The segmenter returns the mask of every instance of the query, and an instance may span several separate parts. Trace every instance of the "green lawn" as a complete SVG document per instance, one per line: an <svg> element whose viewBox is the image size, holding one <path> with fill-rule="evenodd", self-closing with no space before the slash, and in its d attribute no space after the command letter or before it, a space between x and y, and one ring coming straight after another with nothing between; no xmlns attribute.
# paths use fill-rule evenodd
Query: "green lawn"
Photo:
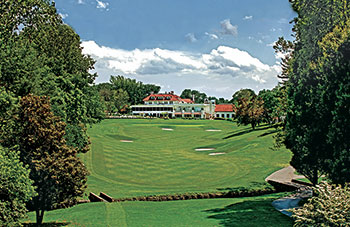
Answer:
<svg viewBox="0 0 350 227"><path fill-rule="evenodd" d="M146 195L183 193L188 192L211 192L229 188L248 187L255 183L264 183L264 179L271 173L287 165L292 154L284 149L277 151L269 149L273 144L272 136L276 129L265 126L258 127L254 132L250 127L237 127L235 123L227 121L194 120L132 119L110 119L101 122L88 130L92 142L91 151L80 156L86 164L91 174L88 180L88 191L98 193L102 191L116 198ZM196 151L197 148L213 148L216 150L206 151ZM208 155L211 153L227 153L222 155ZM209 129L222 130L213 132L205 131ZM121 140L129 140L134 142L123 142ZM163 128L174 130L162 130Z"/></svg>
<svg viewBox="0 0 350 227"><path fill-rule="evenodd" d="M134 202L112 203L97 203L83 204L67 209L57 210L46 213L44 219L46 226L116 226L120 227L125 226L225 226L238 226L243 227L266 226L273 227L277 226L284 227L292 226L292 220L274 209L271 205L272 200L282 196L281 194L276 194L257 197L228 199L211 199L195 200L160 202ZM30 213L30 218L33 222L35 219L34 213Z"/></svg>
<svg viewBox="0 0 350 227"><path fill-rule="evenodd" d="M92 142L90 153L80 155L90 172L87 193L92 192L98 193L102 191L116 198L160 194L158 195L192 192L211 192L241 187L260 187L266 177L273 172L287 165L291 157L291 153L284 149L278 151L269 149L273 144L273 136L275 129L265 125L259 127L253 131L248 127L237 127L235 123L227 121L194 120L130 119L113 119L104 121L87 130ZM69 209L55 210L46 213L44 219L46 226L200 226L292 226L292 220L281 214L272 207L271 201L283 195L275 194L257 197L228 199L211 199L159 202L90 203L78 205ZM195 151L199 148L212 148L216 150L202 151ZM30 220L35 221L34 213L30 213ZM226 153L221 155L208 155L211 153ZM210 129L222 131L205 131Z"/></svg>

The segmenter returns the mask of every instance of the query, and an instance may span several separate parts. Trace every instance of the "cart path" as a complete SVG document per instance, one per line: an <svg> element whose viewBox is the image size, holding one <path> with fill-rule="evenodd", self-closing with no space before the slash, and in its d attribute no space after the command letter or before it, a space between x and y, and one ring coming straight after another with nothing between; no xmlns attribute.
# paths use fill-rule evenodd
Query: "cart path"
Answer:
<svg viewBox="0 0 350 227"><path fill-rule="evenodd" d="M292 212L288 211L291 209L298 207L298 205L299 201L305 198L308 198L312 196L312 190L307 188L308 187L301 187L299 191L295 194L285 197L283 197L273 201L272 204L275 208L283 214L287 215L288 216L292 216ZM294 179L298 179L303 178L303 176L297 175L295 173L295 169L291 166L289 166L284 168L273 173L265 179L265 181L269 181L270 180L279 182L284 183L291 183L293 178Z"/></svg>

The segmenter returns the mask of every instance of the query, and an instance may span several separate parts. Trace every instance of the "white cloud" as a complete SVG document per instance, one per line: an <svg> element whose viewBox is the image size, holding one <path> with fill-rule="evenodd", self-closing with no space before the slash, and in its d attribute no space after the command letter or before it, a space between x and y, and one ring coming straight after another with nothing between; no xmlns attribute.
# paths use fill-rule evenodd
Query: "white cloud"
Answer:
<svg viewBox="0 0 350 227"><path fill-rule="evenodd" d="M219 38L216 34L205 32L205 35L209 36L210 39L215 40Z"/></svg>
<svg viewBox="0 0 350 227"><path fill-rule="evenodd" d="M224 34L236 36L238 33L238 26L236 25L232 25L229 19L226 19L220 22L220 23L223 30L223 32Z"/></svg>
<svg viewBox="0 0 350 227"><path fill-rule="evenodd" d="M233 94L233 90L248 87L255 88L255 86L262 88L273 88L277 83L277 76L280 72L279 65L270 66L253 57L247 52L234 48L226 46L220 46L207 53L197 53L162 49L158 48L141 50L139 49L130 50L116 49L98 45L93 41L84 41L82 44L84 54L89 54L97 61L95 65L95 70L99 75L98 82L108 81L110 75L122 75L148 82L161 84L166 88L170 87L174 90L179 92L186 87L192 88L204 86L203 91L209 95L213 95L229 97ZM228 87L232 87L232 91L223 89Z"/></svg>
<svg viewBox="0 0 350 227"><path fill-rule="evenodd" d="M60 13L58 14L60 15L62 19L66 19L68 16L68 14L64 14Z"/></svg>
<svg viewBox="0 0 350 227"><path fill-rule="evenodd" d="M86 3L82 0L78 0L78 4L84 4Z"/></svg>
<svg viewBox="0 0 350 227"><path fill-rule="evenodd" d="M243 16L243 20L252 20L253 18L253 16L251 15L248 16L248 15L244 17Z"/></svg>
<svg viewBox="0 0 350 227"><path fill-rule="evenodd" d="M188 41L192 43L196 42L197 40L197 39L193 33L187 33L189 34L185 34L187 35L185 36Z"/></svg>
<svg viewBox="0 0 350 227"><path fill-rule="evenodd" d="M109 3L108 2L104 2L97 0L96 0L97 6L95 7L102 9L106 9L109 5Z"/></svg>

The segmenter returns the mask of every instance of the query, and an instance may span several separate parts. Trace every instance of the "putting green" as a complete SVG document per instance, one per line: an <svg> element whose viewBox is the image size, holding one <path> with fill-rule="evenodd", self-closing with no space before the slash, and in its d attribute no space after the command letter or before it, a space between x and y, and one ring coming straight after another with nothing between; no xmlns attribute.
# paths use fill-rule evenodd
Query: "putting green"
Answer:
<svg viewBox="0 0 350 227"><path fill-rule="evenodd" d="M258 127L256 131L251 131L250 127L237 127L235 123L226 121L191 120L133 119L110 119L93 126L88 130L92 143L90 152L81 155L91 174L88 181L88 190L97 193L102 191L114 197L124 197L159 194L169 194L191 192L207 192L236 187L248 187L255 183L264 183L264 178L274 171L287 165L291 156L290 152L284 149L277 151L269 149L273 144L272 136L275 129L264 126ZM194 151L199 148L215 148L215 153L225 153L225 155L208 155L214 151ZM214 129L221 130L214 133L205 130ZM133 143L125 143L120 140L129 140ZM175 129L172 131L166 131L161 128Z"/></svg>

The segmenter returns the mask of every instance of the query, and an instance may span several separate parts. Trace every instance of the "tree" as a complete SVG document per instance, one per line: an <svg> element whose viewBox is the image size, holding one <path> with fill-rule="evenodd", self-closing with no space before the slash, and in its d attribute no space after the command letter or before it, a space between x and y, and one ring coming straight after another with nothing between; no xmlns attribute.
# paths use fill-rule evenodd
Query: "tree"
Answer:
<svg viewBox="0 0 350 227"><path fill-rule="evenodd" d="M112 89L115 90L121 89L127 92L129 97L128 101L130 105L141 104L143 101L143 99L152 93L158 93L160 90L160 86L158 86L151 84L144 84L141 82L134 79L126 78L122 76L111 76L110 81L111 86L112 84Z"/></svg>
<svg viewBox="0 0 350 227"><path fill-rule="evenodd" d="M74 146L81 152L87 152L89 143L86 131L86 124L92 124L101 120L103 116L99 100L95 98L99 94L90 88L97 75L88 73L93 67L94 61L88 56L83 55L80 45L80 38L69 25L64 24L56 11L54 2L46 0L24 1L9 0L1 2L0 10L2 16L0 20L0 85L17 97L23 97L29 94L51 96L52 110L58 116L67 124L66 139L68 144Z"/></svg>
<svg viewBox="0 0 350 227"><path fill-rule="evenodd" d="M263 106L264 102L259 98L256 96L254 97L246 98L246 97L238 99L236 107L237 108L235 116L236 119L238 124L248 125L249 124L251 125L253 130L255 129L256 125L262 122L263 120L264 107Z"/></svg>
<svg viewBox="0 0 350 227"><path fill-rule="evenodd" d="M187 89L183 90L180 96L181 98L186 99L192 99L194 95L194 99L196 103L204 103L205 99L207 99L207 95L204 93L202 93L196 90Z"/></svg>
<svg viewBox="0 0 350 227"><path fill-rule="evenodd" d="M67 145L64 137L66 124L53 114L48 97L40 97L32 95L21 98L18 113L16 117L16 124L12 134L12 147L17 147L20 151L20 159L30 170L30 179L34 181L34 185L36 188L37 195L29 203L29 208L35 210L38 224L42 223L44 212L53 208L67 206L75 204L77 197L82 196L86 187L87 175L87 169L77 156L77 150Z"/></svg>
<svg viewBox="0 0 350 227"><path fill-rule="evenodd" d="M231 102L236 105L238 104L238 100L243 98L248 99L250 99L256 97L256 95L254 91L250 89L242 89L238 91L233 94Z"/></svg>
<svg viewBox="0 0 350 227"><path fill-rule="evenodd" d="M127 92L121 89L119 89L113 92L113 103L115 108L117 112L119 112L128 105L128 103L129 97Z"/></svg>
<svg viewBox="0 0 350 227"><path fill-rule="evenodd" d="M326 172L332 181L343 184L350 181L349 173L350 169L350 130L348 126L350 117L349 108L350 99L349 95L350 91L349 34L349 12L350 6L348 1L336 0L323 0L317 1L291 0L293 9L298 13L294 27L295 35L294 50L288 71L288 112L287 112L284 143L293 153L291 164L301 173L305 175L313 184L317 183L320 175Z"/></svg>
<svg viewBox="0 0 350 227"><path fill-rule="evenodd" d="M259 99L260 97L264 103L264 107L263 120L264 122L269 123L283 122L283 120L286 114L286 95L285 88L283 85L283 87L279 85L277 86L271 90L261 90L258 95Z"/></svg>
<svg viewBox="0 0 350 227"><path fill-rule="evenodd" d="M8 150L0 146L0 211L0 226L16 226L20 225L20 219L26 217L26 204L35 194L34 188L32 185L33 181L29 179L29 171L22 164L19 159L18 152Z"/></svg>
<svg viewBox="0 0 350 227"><path fill-rule="evenodd" d="M295 220L294 226L350 226L350 189L348 185L344 187L332 185L324 182L314 188L314 196L307 201L302 207L293 209L293 217Z"/></svg>

